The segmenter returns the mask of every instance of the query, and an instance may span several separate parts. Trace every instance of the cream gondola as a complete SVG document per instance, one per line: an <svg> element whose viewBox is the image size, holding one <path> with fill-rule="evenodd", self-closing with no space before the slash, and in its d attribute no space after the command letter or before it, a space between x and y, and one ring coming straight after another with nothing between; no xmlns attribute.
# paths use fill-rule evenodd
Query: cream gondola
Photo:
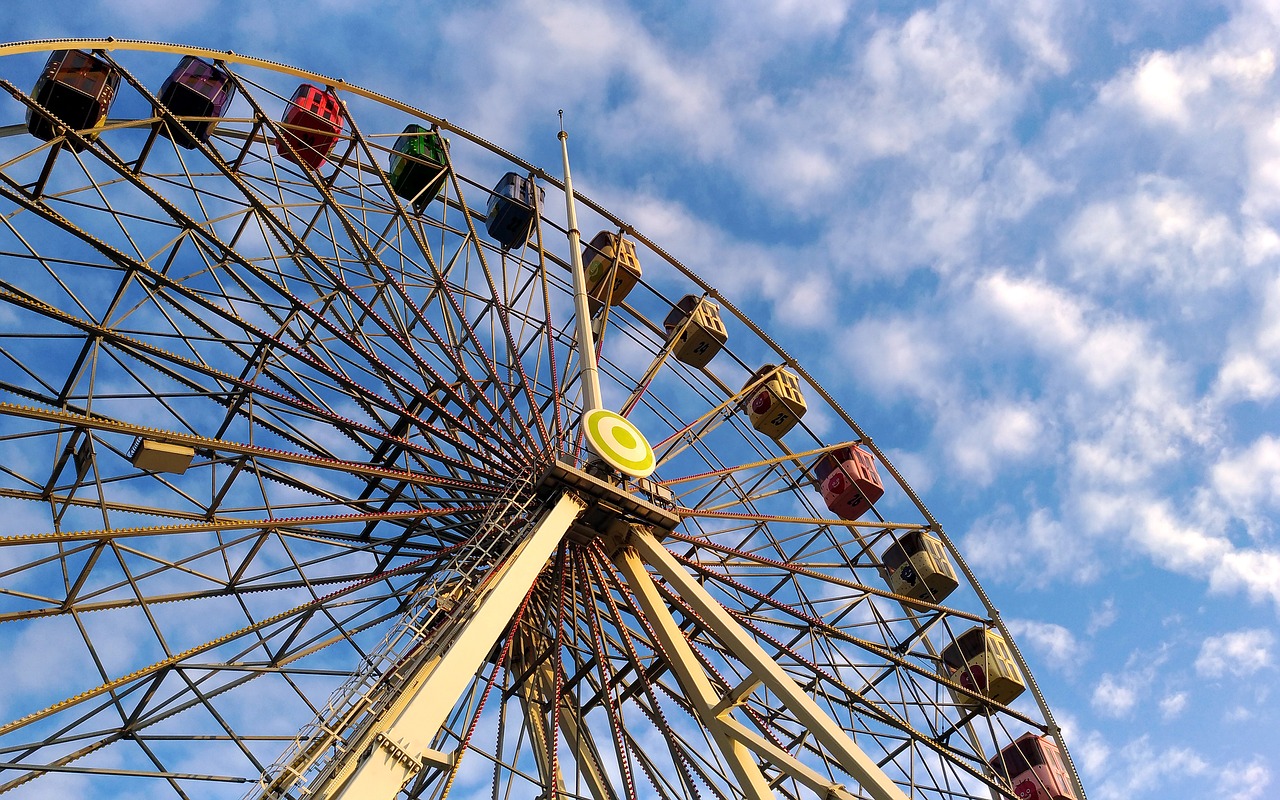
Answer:
<svg viewBox="0 0 1280 800"><path fill-rule="evenodd" d="M952 692L957 704L972 707L981 707L987 711L982 701L976 694L1002 705L1008 705L1026 689L1006 642L997 631L976 625L962 634L942 651L940 671L944 676L956 682L971 693Z"/></svg>
<svg viewBox="0 0 1280 800"><path fill-rule="evenodd" d="M941 541L927 531L915 530L903 535L881 554L881 573L894 593L920 600L939 603L958 587L959 582Z"/></svg>
<svg viewBox="0 0 1280 800"><path fill-rule="evenodd" d="M729 338L717 305L709 300L690 294L681 298L663 320L667 339L672 345L674 355L679 361L697 368L705 366L722 348Z"/></svg>
<svg viewBox="0 0 1280 800"><path fill-rule="evenodd" d="M743 386L750 392L744 402L752 425L760 433L778 440L794 427L807 410L806 405L800 390L798 377L790 371L772 364L766 364L757 370Z"/></svg>

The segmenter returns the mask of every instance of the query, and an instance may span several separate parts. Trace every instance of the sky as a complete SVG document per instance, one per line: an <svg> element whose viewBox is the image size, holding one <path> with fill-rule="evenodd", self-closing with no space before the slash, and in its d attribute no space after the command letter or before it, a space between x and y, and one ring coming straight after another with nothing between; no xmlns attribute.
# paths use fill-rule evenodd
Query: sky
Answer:
<svg viewBox="0 0 1280 800"><path fill-rule="evenodd" d="M563 109L573 151L575 187L627 221L729 296L805 365L889 454L963 552L1017 638L1066 735L1090 798L1274 797L1280 786L1280 751L1274 745L1280 602L1280 426L1275 421L1280 379L1280 2L1145 0L1099 4L1037 0L920 3L805 0L706 2L272 2L50 1L0 5L0 28L8 41L90 35L155 40L234 50L324 73L411 102L558 174L557 110Z"/></svg>

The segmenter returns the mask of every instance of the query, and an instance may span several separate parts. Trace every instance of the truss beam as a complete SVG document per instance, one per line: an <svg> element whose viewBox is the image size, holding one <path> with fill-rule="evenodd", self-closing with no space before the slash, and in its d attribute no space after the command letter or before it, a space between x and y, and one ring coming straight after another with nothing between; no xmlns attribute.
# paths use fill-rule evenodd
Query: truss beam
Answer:
<svg viewBox="0 0 1280 800"><path fill-rule="evenodd" d="M649 529L633 525L625 546L614 558L641 602L654 624L686 690L695 698L695 706L708 728L745 749L749 747L781 769L830 796L850 797L846 789L828 781L820 788L809 783L818 775L780 748L773 747L727 715L734 702L724 703L725 711L717 716L712 714L724 699L712 690L710 680L693 657L692 648L676 626L644 564L650 565L699 616L701 623L787 708L850 776L876 800L909 800L907 796L826 712L790 677L707 590L665 549ZM670 622L670 632L664 635L661 629ZM687 651L682 657L670 650Z"/></svg>

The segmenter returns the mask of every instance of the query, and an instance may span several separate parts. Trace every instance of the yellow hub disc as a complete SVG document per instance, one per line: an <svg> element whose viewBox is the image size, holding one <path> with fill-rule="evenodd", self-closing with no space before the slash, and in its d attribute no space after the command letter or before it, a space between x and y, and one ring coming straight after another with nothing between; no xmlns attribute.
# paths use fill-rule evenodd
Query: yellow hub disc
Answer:
<svg viewBox="0 0 1280 800"><path fill-rule="evenodd" d="M612 467L632 477L643 478L649 476L656 467L656 460L651 447L641 432L629 420L614 412L604 409L593 409L583 416L583 427L588 445L592 451Z"/></svg>

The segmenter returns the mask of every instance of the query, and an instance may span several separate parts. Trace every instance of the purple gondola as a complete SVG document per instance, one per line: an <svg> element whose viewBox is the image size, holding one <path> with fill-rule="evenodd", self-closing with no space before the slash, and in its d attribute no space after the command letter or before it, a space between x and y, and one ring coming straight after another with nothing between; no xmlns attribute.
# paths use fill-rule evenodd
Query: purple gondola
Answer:
<svg viewBox="0 0 1280 800"><path fill-rule="evenodd" d="M159 100L174 116L179 117L183 130L175 131L163 122L157 123L160 133L188 149L195 149L197 141L207 143L218 118L222 117L234 97L235 88L227 71L193 56L185 56L161 86Z"/></svg>

